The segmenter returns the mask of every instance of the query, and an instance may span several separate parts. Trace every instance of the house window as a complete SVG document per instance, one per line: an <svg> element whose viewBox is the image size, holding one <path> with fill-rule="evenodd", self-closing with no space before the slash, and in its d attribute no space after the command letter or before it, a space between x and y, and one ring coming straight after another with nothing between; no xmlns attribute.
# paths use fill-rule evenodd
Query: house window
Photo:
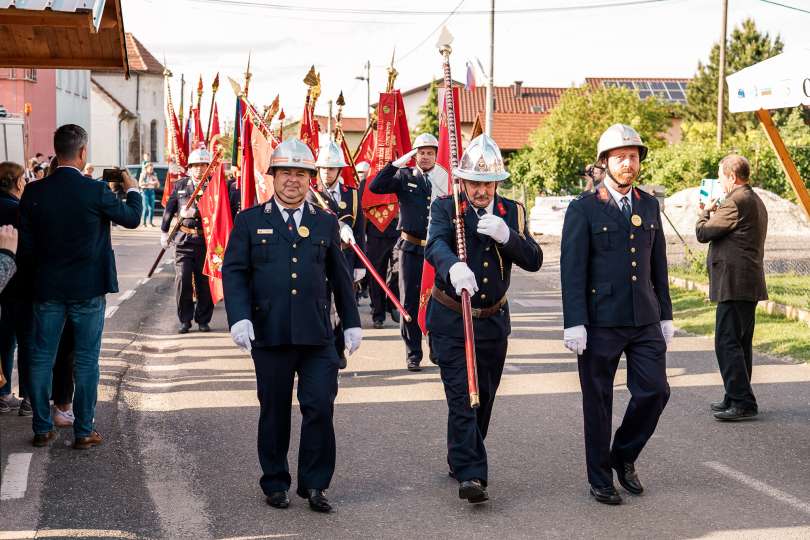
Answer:
<svg viewBox="0 0 810 540"><path fill-rule="evenodd" d="M150 123L150 159L153 163L157 161L157 120L153 119Z"/></svg>

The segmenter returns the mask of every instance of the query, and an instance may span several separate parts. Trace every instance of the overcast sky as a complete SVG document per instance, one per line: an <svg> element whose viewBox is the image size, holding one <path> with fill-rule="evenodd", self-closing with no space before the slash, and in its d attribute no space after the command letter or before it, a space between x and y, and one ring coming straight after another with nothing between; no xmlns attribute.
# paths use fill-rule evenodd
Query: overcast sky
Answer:
<svg viewBox="0 0 810 540"><path fill-rule="evenodd" d="M372 103L386 84L385 68L396 48L397 87L405 91L441 75L441 58L435 46L442 21L460 4L446 24L455 38L451 65L454 79L465 81L465 62L479 58L485 67L489 64L489 0L333 0L123 0L124 24L159 60L165 59L173 74L173 99L179 103L179 79L182 72L193 87L202 73L206 94L203 99L207 111L213 77L219 70L222 83L217 99L222 119L233 117L234 96L225 76L231 76L242 85L248 52L252 50L250 99L257 107L269 103L277 93L289 118L300 116L306 91L303 78L312 63L321 74L323 92L317 110L325 115L328 100L344 90L347 116L365 116L367 83L354 78L364 74L365 60L371 60ZM587 76L628 77L640 76L691 77L699 61L707 59L711 45L720 38L721 0L664 0L643 5L558 11L506 13L511 10L615 4L624 0L496 0L495 41L495 84L504 86L521 79L528 86L565 86L582 83ZM753 17L761 30L781 35L788 49L810 45L807 33L810 15L758 0L729 0L729 30L747 17ZM782 3L810 10L808 0L778 0Z"/></svg>

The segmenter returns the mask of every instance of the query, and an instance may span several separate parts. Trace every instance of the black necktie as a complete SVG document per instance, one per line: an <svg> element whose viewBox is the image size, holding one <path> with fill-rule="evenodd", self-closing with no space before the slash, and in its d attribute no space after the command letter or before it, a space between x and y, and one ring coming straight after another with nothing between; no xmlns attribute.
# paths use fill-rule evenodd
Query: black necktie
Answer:
<svg viewBox="0 0 810 540"><path fill-rule="evenodd" d="M479 208L477 211L479 218L487 214L486 209L483 208Z"/></svg>
<svg viewBox="0 0 810 540"><path fill-rule="evenodd" d="M299 209L286 209L283 211L287 214L287 218L285 221L289 231L292 232L295 227L295 220L294 218L298 210Z"/></svg>
<svg viewBox="0 0 810 540"><path fill-rule="evenodd" d="M622 206L621 210L625 218L629 221L630 221L631 215L631 210L628 198L627 196L623 196L621 200Z"/></svg>

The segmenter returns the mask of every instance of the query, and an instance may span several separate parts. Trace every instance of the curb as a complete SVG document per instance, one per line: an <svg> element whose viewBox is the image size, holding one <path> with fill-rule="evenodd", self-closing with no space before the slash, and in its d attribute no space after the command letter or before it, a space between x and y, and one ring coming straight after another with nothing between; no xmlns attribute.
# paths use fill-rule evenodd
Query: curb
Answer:
<svg viewBox="0 0 810 540"><path fill-rule="evenodd" d="M757 307L768 314L781 316L787 319L798 321L810 326L810 310L782 304L769 300L764 300L759 302ZM709 285L682 278L673 277L669 277L669 283L682 289L701 292L708 296L709 294Z"/></svg>

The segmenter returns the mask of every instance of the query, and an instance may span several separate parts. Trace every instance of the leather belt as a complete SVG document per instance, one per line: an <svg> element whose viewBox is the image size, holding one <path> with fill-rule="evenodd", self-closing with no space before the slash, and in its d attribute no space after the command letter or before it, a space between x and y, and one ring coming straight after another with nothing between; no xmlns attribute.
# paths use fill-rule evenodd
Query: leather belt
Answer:
<svg viewBox="0 0 810 540"><path fill-rule="evenodd" d="M455 300L440 289L434 286L430 295L444 306L460 314L461 314L461 303ZM473 318L484 319L496 315L507 301L506 294L501 299L492 306L485 308L471 308Z"/></svg>
<svg viewBox="0 0 810 540"><path fill-rule="evenodd" d="M202 235L202 231L196 229L183 226L180 226L180 232L182 232L188 235L195 236Z"/></svg>
<svg viewBox="0 0 810 540"><path fill-rule="evenodd" d="M419 246L424 247L427 243L425 239L421 239L404 231L401 231L401 238L410 243Z"/></svg>

